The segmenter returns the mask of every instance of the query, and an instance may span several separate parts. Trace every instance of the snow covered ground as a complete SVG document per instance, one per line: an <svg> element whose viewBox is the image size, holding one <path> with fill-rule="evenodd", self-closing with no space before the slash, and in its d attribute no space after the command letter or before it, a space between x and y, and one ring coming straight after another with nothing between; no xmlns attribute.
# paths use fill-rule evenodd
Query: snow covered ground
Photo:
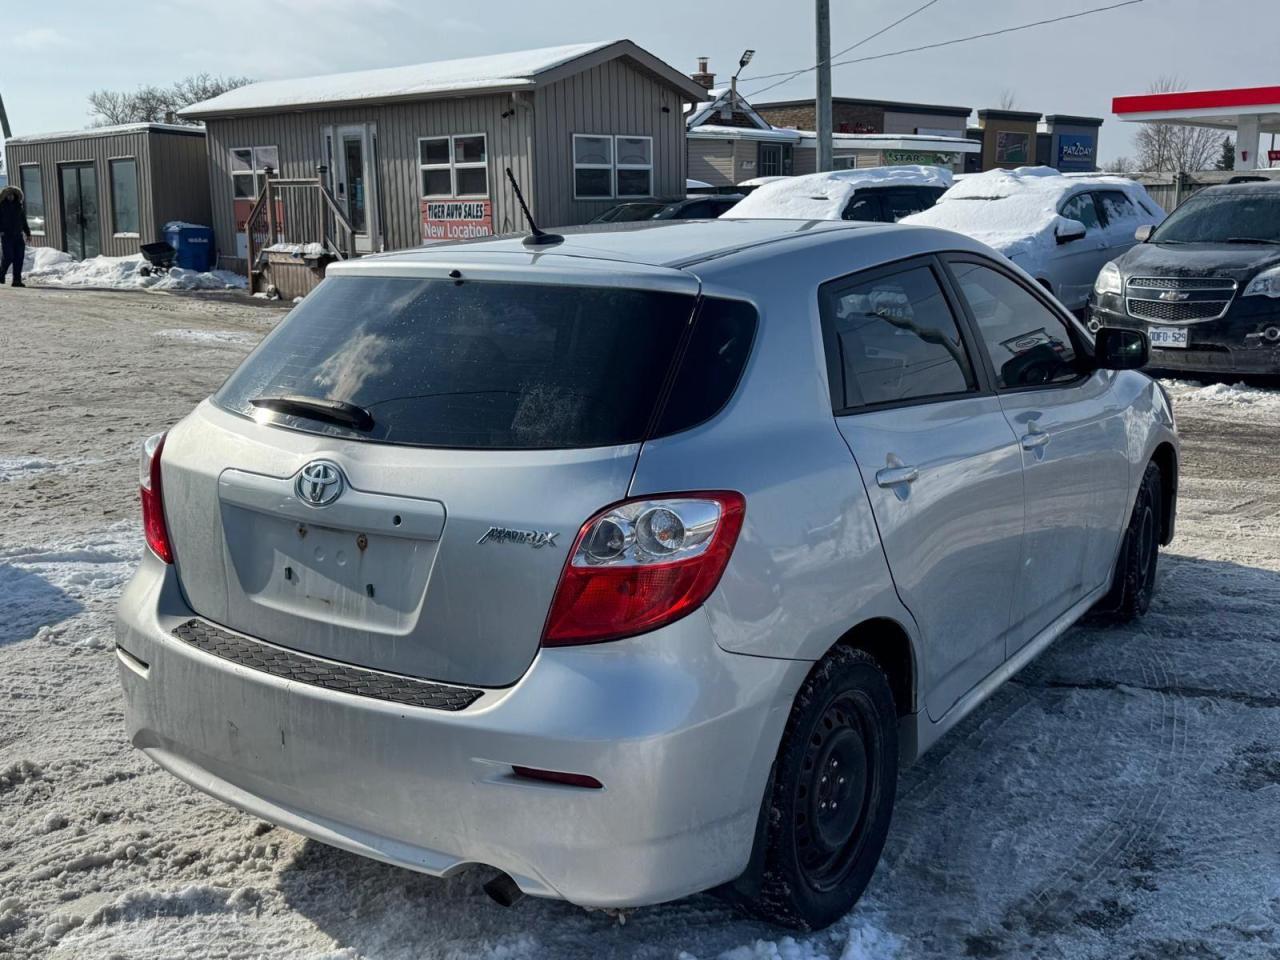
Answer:
<svg viewBox="0 0 1280 960"><path fill-rule="evenodd" d="M28 247L24 263L24 280L40 286L126 290L142 289L163 291L232 290L247 288L247 280L243 276L224 270L201 272L174 267L166 271L150 270L144 274L145 262L141 255L118 257L101 256L79 261L62 251L48 247Z"/></svg>
<svg viewBox="0 0 1280 960"><path fill-rule="evenodd" d="M507 911L490 904L475 873L440 881L324 847L209 800L155 768L125 743L111 640L111 606L141 549L136 516L136 451L140 437L175 420L215 387L282 311L259 303L0 288L0 683L0 957L155 960L177 957L376 960L640 957L670 960L937 960L964 957L1154 960L1276 957L1280 947L1280 452L1280 394L1255 388L1170 383L1185 443L1178 537L1164 556L1157 599L1149 617L1129 628L1078 626L905 773L885 858L862 905L829 932L795 937L743 919L708 895L630 913L626 922L559 903L527 900Z"/></svg>

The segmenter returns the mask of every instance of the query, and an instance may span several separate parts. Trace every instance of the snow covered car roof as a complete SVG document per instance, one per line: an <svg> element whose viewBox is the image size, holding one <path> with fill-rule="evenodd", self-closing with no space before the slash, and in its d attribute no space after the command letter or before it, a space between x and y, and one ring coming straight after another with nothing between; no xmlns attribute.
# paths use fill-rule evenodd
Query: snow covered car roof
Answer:
<svg viewBox="0 0 1280 960"><path fill-rule="evenodd" d="M856 191L870 187L914 185L950 187L953 181L951 171L936 166L900 165L835 171L784 178L762 185L721 217L728 219L749 219L754 218L820 220L839 220L849 200Z"/></svg>
<svg viewBox="0 0 1280 960"><path fill-rule="evenodd" d="M1165 215L1140 184L1123 177L1102 175L1068 177L1050 167L1022 167L1011 170L996 169L959 178L932 208L905 217L902 222L951 230L977 239L1010 257L1056 246L1056 232L1059 225L1070 222L1057 213L1061 203L1071 195L1101 188L1123 191L1148 218L1134 223L1158 223Z"/></svg>
<svg viewBox="0 0 1280 960"><path fill-rule="evenodd" d="M179 110L180 116L190 118L366 101L383 101L465 93L532 89L542 75L593 54L626 55L682 91L702 91L691 79L628 40L614 40L556 46L515 52L337 74L253 83Z"/></svg>

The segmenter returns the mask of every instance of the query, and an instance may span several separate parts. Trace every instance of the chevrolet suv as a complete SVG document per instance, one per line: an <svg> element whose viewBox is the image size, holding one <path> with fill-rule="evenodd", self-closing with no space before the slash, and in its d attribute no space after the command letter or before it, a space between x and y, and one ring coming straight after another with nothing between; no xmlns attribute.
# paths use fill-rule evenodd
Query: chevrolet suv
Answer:
<svg viewBox="0 0 1280 960"><path fill-rule="evenodd" d="M1090 324L1144 330L1150 337L1152 367L1196 373L1280 374L1280 181L1230 184L1205 188L1183 203L1160 227L1139 229L1139 244L1101 269L1090 299Z"/></svg>
<svg viewBox="0 0 1280 960"><path fill-rule="evenodd" d="M610 909L659 902L715 887L761 917L798 928L826 926L850 909L871 877L889 827L899 763L910 763L1089 609L1134 618L1152 601L1158 552L1173 534L1179 449L1167 397L1146 375L1144 335L1105 329L1094 339L1030 278L978 242L939 230L876 224L717 220L586 227L557 237L489 239L345 261L274 330L211 398L144 448L141 481L147 551L118 608L117 654L132 744L187 784L266 820L350 851L441 877L476 863L498 870L488 888L508 901L520 892Z"/></svg>

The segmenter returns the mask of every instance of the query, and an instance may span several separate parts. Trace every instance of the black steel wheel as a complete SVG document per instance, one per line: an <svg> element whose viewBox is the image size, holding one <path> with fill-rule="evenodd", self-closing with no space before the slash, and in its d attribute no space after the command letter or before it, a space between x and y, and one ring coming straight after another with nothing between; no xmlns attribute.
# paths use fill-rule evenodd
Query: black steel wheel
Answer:
<svg viewBox="0 0 1280 960"><path fill-rule="evenodd" d="M897 715L888 679L873 658L863 651L840 647L817 664L797 696L776 761L752 861L747 874L736 883L734 899L754 915L774 923L801 930L820 929L840 918L855 904L873 874L887 836L896 790L898 758Z"/></svg>
<svg viewBox="0 0 1280 960"><path fill-rule="evenodd" d="M1129 523L1126 528L1110 591L1098 605L1097 612L1123 623L1146 614L1154 594L1162 529L1161 501L1162 483L1160 468L1154 462L1147 465Z"/></svg>

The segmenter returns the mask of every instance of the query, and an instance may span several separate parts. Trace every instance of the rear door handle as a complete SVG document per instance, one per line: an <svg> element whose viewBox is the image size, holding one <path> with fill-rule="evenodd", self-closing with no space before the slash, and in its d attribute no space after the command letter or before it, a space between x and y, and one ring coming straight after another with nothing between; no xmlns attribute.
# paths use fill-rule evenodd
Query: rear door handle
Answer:
<svg viewBox="0 0 1280 960"><path fill-rule="evenodd" d="M918 478L919 473L917 468L913 466L901 466L899 467L887 467L877 471L876 478L877 485L883 488L892 487L901 484L911 484Z"/></svg>
<svg viewBox="0 0 1280 960"><path fill-rule="evenodd" d="M1050 435L1046 432L1036 431L1025 434L1021 439L1021 445L1024 450L1033 450L1044 446L1050 441Z"/></svg>

